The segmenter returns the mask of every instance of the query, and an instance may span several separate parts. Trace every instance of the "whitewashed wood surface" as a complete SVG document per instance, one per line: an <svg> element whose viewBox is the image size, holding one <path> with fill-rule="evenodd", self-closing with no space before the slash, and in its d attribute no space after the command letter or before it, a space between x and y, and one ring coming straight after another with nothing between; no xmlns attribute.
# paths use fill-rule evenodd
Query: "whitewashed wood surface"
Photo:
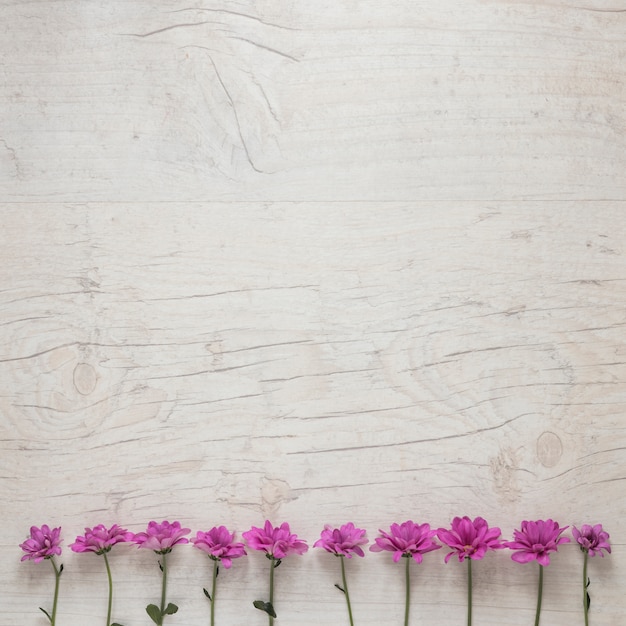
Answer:
<svg viewBox="0 0 626 626"><path fill-rule="evenodd" d="M240 532L265 521L286 522L312 545L324 525L353 521L374 538L378 529L409 519L445 527L454 515L483 515L509 538L522 519L556 518L562 525L602 522L613 539L613 555L590 561L593 626L626 624L625 576L626 382L626 6L622 0L483 1L359 0L156 0L0 0L0 399L2 566L0 577L0 625L46 625L37 608L51 606L53 579L49 564L20 563L20 544L33 523L63 526L64 547L58 626L103 624L106 613L106 576L99 557L71 553L67 547L86 526L118 523L138 533L150 520L177 519L195 532L222 523ZM277 574L277 625L347 624L337 561L319 550L285 560ZM513 563L505 552L490 555L475 568L475 625L532 624L537 569ZM356 624L402 624L403 573L387 554L369 554L348 564ZM412 624L457 625L465 620L465 567L443 561L443 549L413 568ZM160 576L153 554L122 546L111 553L116 589L113 617L127 626L150 624L144 606L158 599ZM265 625L251 601L267 594L266 559L252 553L219 578L218 624ZM542 626L582 624L582 557L574 545L563 546L546 572ZM208 624L209 560L188 545L172 553L169 599L181 607L168 625Z"/></svg>

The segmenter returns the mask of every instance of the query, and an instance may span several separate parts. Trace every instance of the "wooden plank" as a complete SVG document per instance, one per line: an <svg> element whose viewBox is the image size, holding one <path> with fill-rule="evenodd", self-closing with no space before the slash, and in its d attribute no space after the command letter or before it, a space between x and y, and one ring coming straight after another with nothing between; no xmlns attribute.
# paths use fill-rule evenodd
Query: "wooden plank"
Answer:
<svg viewBox="0 0 626 626"><path fill-rule="evenodd" d="M482 515L510 536L522 519L554 517L564 524L602 521L615 539L613 556L592 562L595 619L617 625L624 606L620 588L625 396L622 339L626 298L622 249L626 222L623 204L531 203L487 206L480 204L269 204L31 205L6 212L2 251L2 466L6 549L16 554L1 585L8 619L37 623L33 609L48 597L52 577L47 568L18 562L16 548L31 524L63 524L66 546L88 525L120 523L138 532L150 519L177 518L196 531L222 522L241 531L264 520L287 521L312 544L324 524L354 520L374 538L378 529L409 518L442 526L456 514ZM285 622L303 624L344 620L343 599L331 585L339 581L336 560L314 553L288 559L279 572L281 616ZM476 567L476 620L480 623L528 623L534 611L535 567L518 565L497 553ZM350 562L353 597L360 624L401 620L402 571L382 555L368 554L364 561ZM415 617L443 624L458 623L464 612L464 569L434 553L415 572ZM154 556L120 548L113 561L118 585L117 615L127 623L142 623L145 605L158 597L159 574ZM106 590L102 564L95 556L70 554L66 547L63 598L63 623L80 624L104 608ZM566 545L548 570L545 607L547 623L568 624L579 618L580 554ZM266 561L253 553L221 579L220 612L224 620L262 620L248 604L266 589ZM186 623L202 623L208 608L200 590L210 575L208 564L185 545L172 560L171 589Z"/></svg>
<svg viewBox="0 0 626 626"><path fill-rule="evenodd" d="M64 549L59 623L82 626L106 615L106 576L100 558L72 553L67 547L88 525L120 523L138 533L152 519L178 519L196 532L221 523L241 532L266 520L285 521L312 546L325 523L356 522L373 540L379 529L409 519L445 527L454 515L483 515L509 538L522 519L556 518L562 525L602 522L613 537L613 555L591 561L592 624L622 626L626 605L620 584L624 576L625 325L625 11L606 1L350 1L322 2L204 0L191 6L172 0L53 1L2 0L0 110L0 492L6 561L0 591L6 624L43 624L37 606L50 607L53 579L49 564L20 563L19 547L32 524L63 525ZM279 624L348 623L336 560L317 549L285 560L277 572ZM474 567L476 625L532 624L538 571L498 552ZM388 556L369 553L348 563L356 624L403 623L403 571ZM413 568L413 621L457 625L465 616L465 570L438 551ZM117 593L113 617L127 626L146 622L145 605L158 600L160 577L155 555L120 545L111 558ZM200 552L182 545L171 554L170 599L182 608L170 623L207 624L210 563ZM267 560L253 553L220 575L219 623L265 623L250 603L267 593ZM542 623L567 626L581 621L581 556L575 545L565 545L547 570Z"/></svg>
<svg viewBox="0 0 626 626"><path fill-rule="evenodd" d="M384 6L374 1L326 3L322 9L309 2L206 2L194 7L170 0L154 3L143 0L82 3L76 0L39 3L10 0L1 3L7 28L2 41L5 62L0 119L0 182L7 200L109 201L252 200L508 200L513 199L620 200L624 198L625 14L605 3L543 2L389 1Z"/></svg>

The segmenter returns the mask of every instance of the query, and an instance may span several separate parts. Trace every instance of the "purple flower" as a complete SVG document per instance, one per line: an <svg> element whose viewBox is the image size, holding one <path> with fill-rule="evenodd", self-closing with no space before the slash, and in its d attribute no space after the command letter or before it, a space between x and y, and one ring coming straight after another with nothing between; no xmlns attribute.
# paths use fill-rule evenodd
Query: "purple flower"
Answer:
<svg viewBox="0 0 626 626"><path fill-rule="evenodd" d="M101 555L110 551L114 544L133 541L134 534L114 524L111 528L107 529L102 523L92 528L85 528L85 535L77 537L74 543L69 546L73 551L78 553L91 552Z"/></svg>
<svg viewBox="0 0 626 626"><path fill-rule="evenodd" d="M269 557L279 560L290 554L302 554L308 550L308 546L305 541L298 539L296 535L290 533L289 524L285 522L279 527L274 528L270 522L266 520L263 528L252 527L249 531L241 533L251 549L265 551Z"/></svg>
<svg viewBox="0 0 626 626"><path fill-rule="evenodd" d="M61 541L60 537L61 527L50 529L48 525L44 524L39 528L33 525L30 529L30 537L24 543L20 544L20 548L26 553L22 556L21 561L28 560L32 560L38 563L45 559L49 559L55 555L61 555L62 551L60 545Z"/></svg>
<svg viewBox="0 0 626 626"><path fill-rule="evenodd" d="M442 547L432 540L436 533L436 530L431 530L428 523L420 525L409 520L399 525L395 523L391 525L389 534L379 529L381 536L375 539L375 545L370 546L370 551L376 552L385 551L389 551L394 552L393 557L394 562L398 562L402 556L411 557L418 563L421 563L423 559L423 554L440 548Z"/></svg>
<svg viewBox="0 0 626 626"><path fill-rule="evenodd" d="M550 562L549 553L557 551L558 545L571 542L569 538L560 536L568 527L560 528L557 522L549 519L534 521L522 521L520 531L514 530L514 542L503 542L506 547L518 551L513 553L511 558L516 562L525 563L535 560L542 566L547 566Z"/></svg>
<svg viewBox="0 0 626 626"><path fill-rule="evenodd" d="M446 564L455 553L460 563L467 558L478 560L483 558L487 550L495 550L505 547L498 540L502 531L497 527L489 528L487 522L481 517L476 517L473 521L465 515L463 518L455 517L452 522L451 529L438 528L437 533L438 539L454 550L447 554L444 560Z"/></svg>
<svg viewBox="0 0 626 626"><path fill-rule="evenodd" d="M220 561L227 570L232 566L232 559L238 558L246 555L243 543L234 542L234 533L230 533L225 526L221 526L213 528L207 532L198 531L196 537L191 540L195 547L208 554L211 559Z"/></svg>
<svg viewBox="0 0 626 626"><path fill-rule="evenodd" d="M611 553L611 548L608 540L610 535L604 531L601 524L592 526L588 525L582 525L579 531L576 527L571 528L574 538L580 546L581 551L588 553L592 557L598 554L602 557L604 556L602 550L606 550L607 553Z"/></svg>
<svg viewBox="0 0 626 626"><path fill-rule="evenodd" d="M188 539L183 536L192 532L187 528L182 528L178 520L172 523L165 521L159 524L154 521L150 521L146 531L135 534L132 540L138 544L139 548L145 548L150 549L159 554L168 554L175 545L188 543Z"/></svg>
<svg viewBox="0 0 626 626"><path fill-rule="evenodd" d="M321 538L313 544L313 547L320 547L338 556L344 556L351 559L353 553L363 558L364 554L360 546L368 543L368 539L365 536L367 530L355 528L352 521L338 528L333 529L330 525L325 525L324 529L321 533Z"/></svg>

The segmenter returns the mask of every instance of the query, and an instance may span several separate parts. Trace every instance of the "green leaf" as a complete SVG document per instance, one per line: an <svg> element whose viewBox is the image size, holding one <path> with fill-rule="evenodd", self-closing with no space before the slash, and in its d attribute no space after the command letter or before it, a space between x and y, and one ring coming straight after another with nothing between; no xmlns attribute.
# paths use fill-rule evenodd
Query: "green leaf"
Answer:
<svg viewBox="0 0 626 626"><path fill-rule="evenodd" d="M111 624L109 625L111 626L123 626L123 625L116 622Z"/></svg>
<svg viewBox="0 0 626 626"><path fill-rule="evenodd" d="M209 593L206 588L203 588L204 595L211 601L212 601L211 595Z"/></svg>
<svg viewBox="0 0 626 626"><path fill-rule="evenodd" d="M341 592L345 594L345 590L340 586L337 584L334 585L334 586L341 591Z"/></svg>
<svg viewBox="0 0 626 626"><path fill-rule="evenodd" d="M162 573L163 571L163 567L160 561L158 561L158 565L161 571Z"/></svg>
<svg viewBox="0 0 626 626"><path fill-rule="evenodd" d="M274 568L277 568L282 562L282 560L280 559L276 559L274 564Z"/></svg>
<svg viewBox="0 0 626 626"><path fill-rule="evenodd" d="M178 612L178 606L172 603L168 603L167 607L164 610L163 614L166 615L172 615Z"/></svg>
<svg viewBox="0 0 626 626"><path fill-rule="evenodd" d="M254 607L266 613L273 618L276 618L277 616L274 610L273 606L270 602L266 602L259 600L253 602Z"/></svg>
<svg viewBox="0 0 626 626"><path fill-rule="evenodd" d="M52 623L52 619L50 615L46 610L41 607L38 608L47 616L47 617L50 622L51 623Z"/></svg>
<svg viewBox="0 0 626 626"><path fill-rule="evenodd" d="M159 607L153 604L151 604L146 607L146 611L154 623L158 626L162 626L162 616Z"/></svg>
<svg viewBox="0 0 626 626"><path fill-rule="evenodd" d="M59 576L61 575L64 569L64 567L62 563L59 568Z"/></svg>
<svg viewBox="0 0 626 626"><path fill-rule="evenodd" d="M591 601L589 593L587 593L586 596L587 607L587 611L588 611L590 607Z"/></svg>

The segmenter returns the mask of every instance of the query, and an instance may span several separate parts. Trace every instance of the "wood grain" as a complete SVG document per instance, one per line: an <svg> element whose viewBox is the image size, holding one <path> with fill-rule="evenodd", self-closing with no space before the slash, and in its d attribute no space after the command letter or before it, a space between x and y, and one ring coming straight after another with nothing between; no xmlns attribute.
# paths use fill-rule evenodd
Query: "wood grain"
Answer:
<svg viewBox="0 0 626 626"><path fill-rule="evenodd" d="M409 518L445 527L454 515L483 515L509 538L522 519L556 518L562 525L602 522L613 539L613 555L590 562L593 625L623 624L624 486L626 383L626 233L624 72L626 12L608 2L357 2L309 3L289 1L89 2L1 2L0 175L2 218L0 254L0 484L5 574L0 578L1 624L45 624L36 607L51 603L53 579L47 564L20 563L19 546L32 524L63 525L64 551L59 623L75 626L105 621L106 579L101 560L66 548L87 525L118 523L138 532L152 519L178 519L196 532L223 523L241 532L269 517L314 543L324 524L353 521L374 538L379 529ZM277 572L279 624L348 623L336 560L318 550L286 560ZM534 616L536 571L498 552L475 567L475 623L487 626L528 624ZM387 556L371 554L347 564L357 624L402 623L403 573ZM412 620L448 626L465 619L465 570L439 552L414 568ZM149 623L144 606L158 598L160 579L155 556L122 546L111 554L117 593L113 617L127 626ZM574 545L566 545L547 570L542 625L567 626L581 622L582 557ZM171 558L170 598L182 608L171 624L208 624L209 561L197 551L182 545ZM220 576L219 622L263 624L250 602L266 593L266 560L253 553Z"/></svg>

